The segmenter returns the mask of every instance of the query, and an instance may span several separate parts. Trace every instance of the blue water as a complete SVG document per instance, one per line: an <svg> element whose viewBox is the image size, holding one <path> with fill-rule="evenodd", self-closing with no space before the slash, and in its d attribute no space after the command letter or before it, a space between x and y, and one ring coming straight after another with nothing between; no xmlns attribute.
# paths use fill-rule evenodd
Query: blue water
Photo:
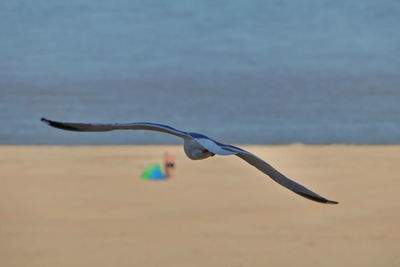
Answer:
<svg viewBox="0 0 400 267"><path fill-rule="evenodd" d="M231 1L205 0L201 1L155 0L142 1L78 0L41 0L31 1L1 0L0 6L0 144L124 144L179 143L176 137L150 132L79 133L62 131L48 127L39 121L42 116L58 120L90 122L125 122L146 121L167 124L182 130L201 132L222 142L251 144L304 142L309 143L400 143L400 1L350 1L338 0L300 1L278 0Z"/></svg>

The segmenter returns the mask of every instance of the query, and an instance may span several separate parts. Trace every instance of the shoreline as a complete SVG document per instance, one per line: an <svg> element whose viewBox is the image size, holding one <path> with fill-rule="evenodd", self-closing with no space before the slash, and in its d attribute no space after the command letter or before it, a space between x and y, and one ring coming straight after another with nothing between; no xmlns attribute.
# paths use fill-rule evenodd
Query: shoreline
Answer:
<svg viewBox="0 0 400 267"><path fill-rule="evenodd" d="M314 144L304 143L293 143L271 144L243 144L229 143L230 145L239 146L237 147L244 146L248 147L257 146L265 147L294 146L308 146L312 147L325 146L329 147L330 146L400 146L400 143L373 143L375 144L341 143ZM182 144L0 144L0 147L16 147L20 146L33 147L37 146L38 147L46 147L46 146L50 147L54 146L55 147L78 147L85 146L92 147L97 146L101 147L108 146L112 147L113 146L117 147L126 146L142 146L146 147L151 146L182 146L183 142Z"/></svg>

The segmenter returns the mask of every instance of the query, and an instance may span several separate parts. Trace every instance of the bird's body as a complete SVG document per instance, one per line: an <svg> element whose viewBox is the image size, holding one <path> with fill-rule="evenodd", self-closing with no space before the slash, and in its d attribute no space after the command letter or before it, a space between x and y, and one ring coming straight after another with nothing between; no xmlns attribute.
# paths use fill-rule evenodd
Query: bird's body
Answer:
<svg viewBox="0 0 400 267"><path fill-rule="evenodd" d="M211 156L215 155L207 150L196 141L195 139L191 138L186 138L188 139L184 139L184 151L187 157L193 160L198 160L207 158Z"/></svg>
<svg viewBox="0 0 400 267"><path fill-rule="evenodd" d="M238 147L221 143L201 134L190 132L186 132L178 130L166 125L145 122L124 124L98 124L62 122L54 121L42 118L42 121L53 127L71 131L94 132L99 132L117 130L149 130L162 132L174 135L183 138L184 142L183 146L184 151L188 158L195 160L203 159L217 155L236 155L255 167L272 178L276 182L296 193L304 197L318 202L332 204L337 204L338 202L329 200L324 198L285 176L279 172L267 163L253 154Z"/></svg>

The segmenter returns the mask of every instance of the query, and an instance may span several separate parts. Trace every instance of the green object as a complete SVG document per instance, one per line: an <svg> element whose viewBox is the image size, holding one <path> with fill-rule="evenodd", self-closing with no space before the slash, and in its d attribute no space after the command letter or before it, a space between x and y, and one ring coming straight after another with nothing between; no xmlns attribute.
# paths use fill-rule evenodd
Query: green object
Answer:
<svg viewBox="0 0 400 267"><path fill-rule="evenodd" d="M148 180L156 180L165 179L168 177L162 173L160 164L153 164L145 169L141 175L141 178Z"/></svg>

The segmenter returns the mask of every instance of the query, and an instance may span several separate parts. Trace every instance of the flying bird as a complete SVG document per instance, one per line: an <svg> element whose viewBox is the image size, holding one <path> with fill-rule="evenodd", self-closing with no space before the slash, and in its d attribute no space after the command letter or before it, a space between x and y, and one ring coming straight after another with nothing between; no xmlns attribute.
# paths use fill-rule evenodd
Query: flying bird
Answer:
<svg viewBox="0 0 400 267"><path fill-rule="evenodd" d="M184 142L183 146L184 151L188 158L195 160L203 159L217 155L227 156L228 155L235 155L249 163L281 185L301 196L314 201L330 204L338 204L338 202L327 199L315 193L298 183L288 178L274 168L269 164L255 155L238 147L221 143L214 140L204 135L197 133L181 131L166 125L144 122L121 124L100 124L64 122L54 121L42 118L42 121L53 127L65 130L85 132L102 132L116 130L144 130L157 131L177 136L183 138Z"/></svg>

